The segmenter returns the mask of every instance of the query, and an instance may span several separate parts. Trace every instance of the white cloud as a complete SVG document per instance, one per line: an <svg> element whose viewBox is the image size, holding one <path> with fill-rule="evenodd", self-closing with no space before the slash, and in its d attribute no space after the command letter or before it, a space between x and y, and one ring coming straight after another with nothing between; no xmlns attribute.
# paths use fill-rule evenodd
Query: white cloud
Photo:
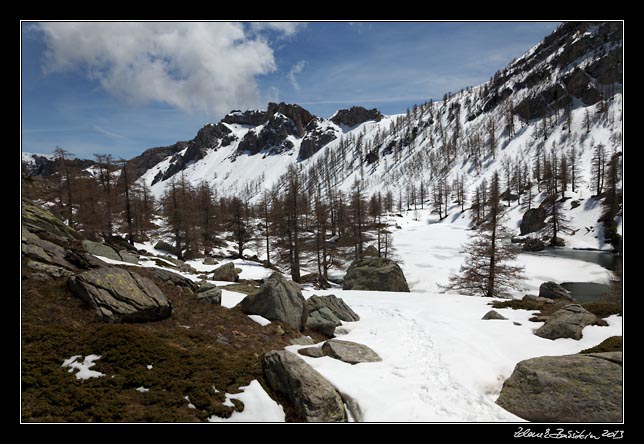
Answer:
<svg viewBox="0 0 644 444"><path fill-rule="evenodd" d="M301 89L296 77L297 74L301 73L305 66L306 62L302 60L296 63L290 70L287 75L287 77L294 89L298 91Z"/></svg>
<svg viewBox="0 0 644 444"><path fill-rule="evenodd" d="M281 33L287 37L292 35L296 33L308 24L305 22L252 22L251 26L254 31L271 30L277 31Z"/></svg>
<svg viewBox="0 0 644 444"><path fill-rule="evenodd" d="M45 73L84 70L89 77L96 80L107 92L133 103L162 102L183 110L222 114L236 108L243 109L258 106L260 97L256 77L276 70L273 50L262 36L247 34L242 23L216 22L171 23L137 22L115 23L93 22L50 22L37 24L44 34L46 47L44 65ZM273 24L266 23L260 24L290 36L298 30L297 23L286 22Z"/></svg>

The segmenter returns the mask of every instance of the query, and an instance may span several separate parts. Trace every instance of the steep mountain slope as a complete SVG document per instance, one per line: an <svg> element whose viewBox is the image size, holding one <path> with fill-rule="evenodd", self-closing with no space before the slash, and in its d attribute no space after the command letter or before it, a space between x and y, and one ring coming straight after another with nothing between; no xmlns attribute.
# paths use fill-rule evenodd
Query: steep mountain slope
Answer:
<svg viewBox="0 0 644 444"><path fill-rule="evenodd" d="M316 117L297 105L270 103L266 111L233 111L218 123L205 126L192 141L155 149L153 157L147 152L132 161L140 172L153 163L141 176L159 198L170 182L182 175L193 185L206 180L222 195L239 195L251 201L256 200L264 189L280 188L288 165L296 164L308 182L308 190L331 187L347 191L358 184L364 192L391 192L400 207L413 207L413 202L428 201L437 190L447 195L447 204L465 199L469 208L471 193L497 170L510 196L509 205L528 204L522 195L529 182L533 186L541 179L539 169L546 156L569 157L574 147L577 165L575 189L569 188L565 197L587 201L571 213L573 229L588 227L586 240L577 242L578 246L595 247L602 244L601 228L595 227L599 212L597 202L592 202L591 163L594 150L601 144L606 158L622 150L622 24L618 22L566 23L483 85L445 94L442 101L423 103L402 115L384 116L377 111L358 107L339 111L330 119ZM541 188L533 188L530 205L538 206L544 198ZM523 211L516 211L509 222L514 228ZM462 188L464 196L458 198L455 190Z"/></svg>

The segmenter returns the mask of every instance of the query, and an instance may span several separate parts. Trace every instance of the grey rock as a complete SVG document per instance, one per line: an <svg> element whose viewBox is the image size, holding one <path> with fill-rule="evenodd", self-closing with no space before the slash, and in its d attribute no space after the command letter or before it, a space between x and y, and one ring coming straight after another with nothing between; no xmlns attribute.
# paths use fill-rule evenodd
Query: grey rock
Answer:
<svg viewBox="0 0 644 444"><path fill-rule="evenodd" d="M323 307L309 314L306 323L307 328L320 333L328 337L333 337L336 327L342 325L341 321L338 319L330 309L326 307Z"/></svg>
<svg viewBox="0 0 644 444"><path fill-rule="evenodd" d="M68 269L58 266L30 260L27 262L27 266L36 271L54 278L67 277L72 276L74 273Z"/></svg>
<svg viewBox="0 0 644 444"><path fill-rule="evenodd" d="M339 320L347 322L353 322L361 320L359 315L354 311L340 298L332 294L325 296L320 296L314 295L306 300L306 306L309 310L310 313L325 307L329 309Z"/></svg>
<svg viewBox="0 0 644 444"><path fill-rule="evenodd" d="M510 377L505 381L500 395L496 402L503 408L528 421L541 422L621 422L623 418L622 406L623 396L621 352L595 354L539 357L519 362Z"/></svg>
<svg viewBox="0 0 644 444"><path fill-rule="evenodd" d="M164 241L158 241L154 246L155 249L167 252L176 255L181 252L177 251L176 247Z"/></svg>
<svg viewBox="0 0 644 444"><path fill-rule="evenodd" d="M290 342L291 345L312 345L315 343L314 342L310 337L306 336L302 336L295 338L291 338L289 342Z"/></svg>
<svg viewBox="0 0 644 444"><path fill-rule="evenodd" d="M337 327L335 330L334 335L345 335L349 333L349 330L344 327Z"/></svg>
<svg viewBox="0 0 644 444"><path fill-rule="evenodd" d="M200 287L195 282L177 273L163 269L157 268L151 268L150 271L155 278L179 287L184 287L189 289L193 292L199 291Z"/></svg>
<svg viewBox="0 0 644 444"><path fill-rule="evenodd" d="M489 310L482 318L482 320L507 320L507 318L503 316L494 310Z"/></svg>
<svg viewBox="0 0 644 444"><path fill-rule="evenodd" d="M246 314L253 314L260 315L272 321L278 321L291 328L303 331L308 315L308 311L306 307L306 302L298 285L285 279L281 274L276 272L271 275L255 293L249 295L241 301L239 305L242 311Z"/></svg>
<svg viewBox="0 0 644 444"><path fill-rule="evenodd" d="M203 261L204 265L215 265L219 262L213 258L209 256L206 256Z"/></svg>
<svg viewBox="0 0 644 444"><path fill-rule="evenodd" d="M571 338L577 340L581 339L582 335L582 331L585 326L594 325L599 320L596 316L577 304L571 304L553 313L543 326L536 330L534 334L541 337L552 340L560 338Z"/></svg>
<svg viewBox="0 0 644 444"><path fill-rule="evenodd" d="M377 362L382 360L375 351L364 345L353 342L334 339L330 339L325 342L322 347L322 351L325 355L351 364L355 364L365 362Z"/></svg>
<svg viewBox="0 0 644 444"><path fill-rule="evenodd" d="M73 292L95 308L99 316L104 320L112 322L140 322L160 320L171 316L172 306L166 297L152 281L133 272L114 267L108 267L84 272L69 279L69 285Z"/></svg>
<svg viewBox="0 0 644 444"><path fill-rule="evenodd" d="M522 218L520 225L520 234L523 235L535 232L540 230L545 227L545 220L547 215L545 209L541 207L536 208L532 208L526 211Z"/></svg>
<svg viewBox="0 0 644 444"><path fill-rule="evenodd" d="M553 299L563 299L568 300L574 302L574 299L570 295L568 291L560 285L554 282L549 281L541 284L539 288L539 297Z"/></svg>
<svg viewBox="0 0 644 444"><path fill-rule="evenodd" d="M121 250L117 253L120 255L122 261L134 264L138 264L138 256L126 250Z"/></svg>
<svg viewBox="0 0 644 444"><path fill-rule="evenodd" d="M113 260L122 261L122 259L118 252L109 246L99 243L87 240L84 240L82 243L85 250L89 253L95 255L104 257Z"/></svg>
<svg viewBox="0 0 644 444"><path fill-rule="evenodd" d="M528 239L523 243L522 250L525 251L532 252L536 252L544 250L546 246L544 242L539 239Z"/></svg>
<svg viewBox="0 0 644 444"><path fill-rule="evenodd" d="M217 267L213 272L213 280L220 281L235 282L239 282L239 274L242 270L238 268L235 268L235 263L230 262Z"/></svg>
<svg viewBox="0 0 644 444"><path fill-rule="evenodd" d="M348 269L344 279L343 290L362 290L383 291L406 292L410 292L407 282L400 266L388 258L364 258L353 262Z"/></svg>
<svg viewBox="0 0 644 444"><path fill-rule="evenodd" d="M50 212L40 207L25 199L21 200L21 218L22 226L32 233L42 238L46 236L51 240L57 242L65 242L73 240L82 240L83 236L79 233L64 223Z"/></svg>
<svg viewBox="0 0 644 444"><path fill-rule="evenodd" d="M341 397L333 386L307 363L296 355L285 350L267 352L262 359L262 370L266 381L270 389L284 397L290 402L300 418L306 422L347 422L347 415Z"/></svg>
<svg viewBox="0 0 644 444"><path fill-rule="evenodd" d="M517 326L521 326L522 324L518 322L514 321L513 324Z"/></svg>
<svg viewBox="0 0 644 444"><path fill-rule="evenodd" d="M207 290L198 292L197 297L198 301L207 302L214 305L221 305L222 294L222 290L219 288L212 288Z"/></svg>
<svg viewBox="0 0 644 444"><path fill-rule="evenodd" d="M303 348L298 350L298 353L304 356L315 358L319 358L324 356L324 355L320 347L306 347L308 348Z"/></svg>
<svg viewBox="0 0 644 444"><path fill-rule="evenodd" d="M22 255L26 257L43 263L47 263L70 270L76 270L76 267L68 261L67 257L68 253L64 248L52 242L41 238L23 227L22 234L22 240L21 245Z"/></svg>

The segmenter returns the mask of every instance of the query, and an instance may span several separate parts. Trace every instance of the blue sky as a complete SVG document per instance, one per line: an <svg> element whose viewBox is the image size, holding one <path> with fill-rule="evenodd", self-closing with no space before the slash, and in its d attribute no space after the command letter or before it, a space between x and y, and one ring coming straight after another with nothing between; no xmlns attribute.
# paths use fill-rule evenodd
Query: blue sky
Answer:
<svg viewBox="0 0 644 444"><path fill-rule="evenodd" d="M441 99L444 93L479 84L536 44L558 26L556 22L412 22L212 23L72 23L22 23L22 150L48 154L58 145L80 157L91 158L94 153L112 153L115 157L132 158L148 148L191 139L205 123L218 121L230 109L265 108L268 101L296 102L320 117L329 117L335 110L354 105L379 108L385 114L401 113L413 105L431 99Z"/></svg>

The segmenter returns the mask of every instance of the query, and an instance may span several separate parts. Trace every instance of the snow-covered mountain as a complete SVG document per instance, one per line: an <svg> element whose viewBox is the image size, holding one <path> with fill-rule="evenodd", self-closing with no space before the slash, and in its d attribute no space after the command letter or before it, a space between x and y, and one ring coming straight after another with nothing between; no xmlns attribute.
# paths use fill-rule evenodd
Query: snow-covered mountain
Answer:
<svg viewBox="0 0 644 444"><path fill-rule="evenodd" d="M358 181L365 192L391 191L395 199L408 202L417 189L427 201L432 189L462 183L466 202L479 184L497 171L510 182L518 170L526 173L524 180L534 182L534 168L538 158L554 152L558 157L567 156L575 149L578 165L575 190L569 189L567 195L577 201L592 196L591 163L594 149L602 144L607 157L622 150L622 51L623 29L621 22L584 23L564 23L543 41L494 75L484 84L445 94L442 101L431 101L415 106L405 114L384 116L380 112L359 107L338 111L329 119L317 117L298 105L269 103L267 110L232 111L217 123L204 126L193 140L147 151L131 161L142 181L150 186L155 196L160 197L170 182L181 175L193 185L206 181L215 187L220 195L238 195L253 201L265 190L280 186L281 178L291 164L295 164L309 181L309 190L315 182L347 191ZM570 214L575 228L589 227L587 241L577 242L578 246L596 247L601 234L593 227L600 213L586 204ZM543 198L535 189L534 203L538 205ZM523 212L517 213L511 223L515 224ZM509 194L517 194L510 184Z"/></svg>

